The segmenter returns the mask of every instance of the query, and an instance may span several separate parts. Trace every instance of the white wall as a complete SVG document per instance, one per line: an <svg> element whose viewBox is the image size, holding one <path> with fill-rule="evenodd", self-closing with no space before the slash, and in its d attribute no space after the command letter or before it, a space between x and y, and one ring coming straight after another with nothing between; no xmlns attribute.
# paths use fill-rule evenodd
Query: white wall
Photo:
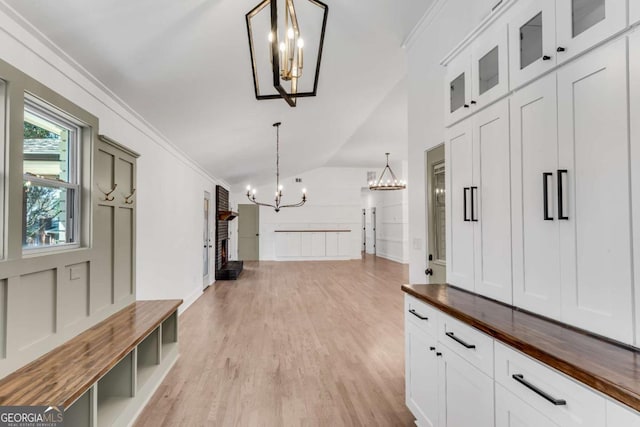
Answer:
<svg viewBox="0 0 640 427"><path fill-rule="evenodd" d="M303 187L308 191L308 202L303 207L282 209L278 214L272 208L260 207L260 260L276 260L276 230L293 229L347 229L352 230L349 234L350 240L349 257L353 259L360 258L361 226L361 189L366 183L366 174L368 170L375 170L375 168L323 167L281 180L285 203L294 203L300 200ZM275 175L272 181L260 186L251 185L257 189L256 200L272 203L275 193ZM246 185L256 183L245 183L232 197L238 203L249 203L244 194ZM295 178L301 178L303 183L295 183ZM237 234L237 220L233 232Z"/></svg>
<svg viewBox="0 0 640 427"><path fill-rule="evenodd" d="M451 50L490 13L491 8L498 0L436 0L434 4L408 42L408 70L409 158L409 215L410 283L429 283L424 273L427 255L427 232L425 196L425 151L444 142L444 115L445 69L438 63Z"/></svg>
<svg viewBox="0 0 640 427"><path fill-rule="evenodd" d="M396 191L374 191L364 188L361 193L362 201L362 206L366 211L367 254L373 253L371 214L372 208L376 207L376 255L398 262L409 263L409 239L408 216L408 190ZM405 161L397 164L390 164L398 178L406 180L406 174L408 162Z"/></svg>
<svg viewBox="0 0 640 427"><path fill-rule="evenodd" d="M204 190L209 191L215 202L215 183L226 185L204 172L126 105L36 30L25 30L25 23L0 2L0 58L36 79L100 119L100 132L142 154L138 164L137 219L137 253L136 274L138 299L182 298L186 301L180 309L185 310L202 292L202 239ZM162 101L162 94L158 94L158 102Z"/></svg>

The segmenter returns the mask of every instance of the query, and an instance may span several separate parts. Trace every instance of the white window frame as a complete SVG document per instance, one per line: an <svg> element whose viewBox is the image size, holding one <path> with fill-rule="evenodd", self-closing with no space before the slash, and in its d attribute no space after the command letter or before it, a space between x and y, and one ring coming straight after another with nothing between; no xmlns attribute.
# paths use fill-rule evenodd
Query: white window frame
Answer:
<svg viewBox="0 0 640 427"><path fill-rule="evenodd" d="M37 247L28 247L23 245L23 255L38 254L79 248L81 244L81 199L82 193L81 176L81 146L83 125L75 121L63 112L43 103L32 96L25 94L24 110L28 112L69 130L68 149L68 181L55 180L23 173L23 182L29 181L33 185L62 189L74 189L74 198L67 202L67 218L66 227L67 233L71 233L72 241L65 243L58 243L51 245L45 245Z"/></svg>

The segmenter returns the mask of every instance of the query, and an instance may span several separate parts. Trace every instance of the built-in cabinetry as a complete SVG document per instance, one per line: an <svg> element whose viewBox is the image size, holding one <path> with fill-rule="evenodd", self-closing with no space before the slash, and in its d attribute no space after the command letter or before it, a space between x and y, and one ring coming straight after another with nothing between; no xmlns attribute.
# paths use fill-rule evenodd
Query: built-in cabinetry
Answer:
<svg viewBox="0 0 640 427"><path fill-rule="evenodd" d="M454 285L562 321L629 344L640 344L640 323L634 327L634 280L638 285L640 209L640 158L634 137L640 112L635 100L640 98L639 36L621 34L627 24L625 1L601 0L570 1L551 0L513 0L497 10L442 62L447 66L447 110L456 98L454 80L464 64L472 64L464 75L469 85L465 113L448 114L447 123L454 123L446 130L447 194L447 281ZM497 70L510 64L509 80L486 102L474 104L478 54L471 54L477 47L504 46L507 26L509 55L499 56ZM632 118L629 122L629 98Z"/></svg>
<svg viewBox="0 0 640 427"><path fill-rule="evenodd" d="M511 249L510 186L509 130L509 101L505 99L458 124L450 129L445 147L449 179L447 196L448 218L451 244L447 248L449 252L447 259L448 277L453 277L460 286L466 289L483 293L494 298L510 303L512 290L510 257Z"/></svg>
<svg viewBox="0 0 640 427"><path fill-rule="evenodd" d="M94 222L101 227L94 227L93 246L107 262L100 264L94 276L96 280L107 282L108 286L97 286L91 294L92 303L97 311L109 306L135 299L135 250L136 164L137 154L104 136L100 136L96 144L94 163Z"/></svg>
<svg viewBox="0 0 640 427"><path fill-rule="evenodd" d="M629 14L630 12L629 21L631 25L638 23L639 21L640 23L640 3L634 0L629 0Z"/></svg>
<svg viewBox="0 0 640 427"><path fill-rule="evenodd" d="M427 301L432 298L460 315L464 321L414 297L414 292L421 293L420 286L404 286L404 290L410 294L405 295L406 395L407 405L415 416L419 426L527 426L536 427L557 426L576 427L581 426L604 427L637 426L640 422L640 413L617 402L595 390L519 351L494 336L518 341L522 337L537 337L531 347L519 341L518 346L533 354L548 357L546 349L535 346L542 342L550 346L577 345L573 349L559 356L558 366L581 364L591 367L597 366L596 371L587 375L598 379L600 390L608 391L608 385L616 382L615 375L634 376L635 359L628 349L620 349L630 366L617 366L611 370L612 378L601 377L603 368L607 372L611 367L598 355L586 352L585 349L598 347L597 338L585 338L578 332L565 333L562 326L530 315L514 316L509 307L485 300L474 300L474 296L445 287L432 290L423 286ZM615 354L618 350L610 344L602 342L602 354ZM550 337L564 335L568 342L549 342ZM481 324L492 336L469 325ZM627 390L635 400L636 390ZM568 372L578 372L577 368L570 368Z"/></svg>
<svg viewBox="0 0 640 427"><path fill-rule="evenodd" d="M509 24L510 65L512 88L515 89L603 41L624 29L626 25L626 5L624 1L616 0L590 0L576 1L554 0L519 0L513 7L508 20Z"/></svg>
<svg viewBox="0 0 640 427"><path fill-rule="evenodd" d="M350 258L352 250L351 230L275 230L275 251L277 259L343 259Z"/></svg>

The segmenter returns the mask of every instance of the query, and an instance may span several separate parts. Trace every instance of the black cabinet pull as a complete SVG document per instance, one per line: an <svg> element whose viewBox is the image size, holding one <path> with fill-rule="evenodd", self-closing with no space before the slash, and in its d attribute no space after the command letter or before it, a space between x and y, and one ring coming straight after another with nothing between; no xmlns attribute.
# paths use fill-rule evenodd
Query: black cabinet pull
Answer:
<svg viewBox="0 0 640 427"><path fill-rule="evenodd" d="M557 47L557 50L555 51L560 52L565 52L566 50L566 48L562 47Z"/></svg>
<svg viewBox="0 0 640 427"><path fill-rule="evenodd" d="M569 220L569 217L564 215L563 188L563 180L562 176L567 174L569 172L565 169L559 169L557 172L557 181L558 203L558 220Z"/></svg>
<svg viewBox="0 0 640 427"><path fill-rule="evenodd" d="M472 221L468 218L467 213L468 209L467 208L467 195L470 189L469 187L465 187L463 190L463 196L464 204L463 202L464 217L464 221L467 222Z"/></svg>
<svg viewBox="0 0 640 427"><path fill-rule="evenodd" d="M526 387L556 406L562 405L566 405L566 401L563 399L557 399L525 380L523 374L515 374L511 376L515 380Z"/></svg>
<svg viewBox="0 0 640 427"><path fill-rule="evenodd" d="M437 349L434 347L429 347L430 352L431 351L435 351Z"/></svg>
<svg viewBox="0 0 640 427"><path fill-rule="evenodd" d="M470 103L472 104L470 105L475 105L478 103L474 100L473 99Z"/></svg>
<svg viewBox="0 0 640 427"><path fill-rule="evenodd" d="M439 357L443 355L442 354L441 352L437 352L436 355L437 356Z"/></svg>
<svg viewBox="0 0 640 427"><path fill-rule="evenodd" d="M428 317L424 317L421 315L417 313L415 309L410 309L409 312L410 313L417 317L421 320L428 320Z"/></svg>
<svg viewBox="0 0 640 427"><path fill-rule="evenodd" d="M545 61L547 61L551 59L551 57L547 55L545 55L541 58Z"/></svg>
<svg viewBox="0 0 640 427"><path fill-rule="evenodd" d="M475 349L476 347L475 345L466 343L466 342L455 336L453 332L446 332L446 336L447 336L457 342L463 346L468 349Z"/></svg>
<svg viewBox="0 0 640 427"><path fill-rule="evenodd" d="M464 108L469 108L469 104L464 104Z"/></svg>
<svg viewBox="0 0 640 427"><path fill-rule="evenodd" d="M475 210L475 206L476 202L475 203L476 198L475 196L477 193L478 188L476 187L470 187L471 189L471 221L476 222L478 222L478 218L477 218Z"/></svg>
<svg viewBox="0 0 640 427"><path fill-rule="evenodd" d="M543 175L543 200L544 220L546 221L550 221L554 219L553 217L549 215L548 196L548 178L552 176L554 174L549 172L545 172L541 175Z"/></svg>

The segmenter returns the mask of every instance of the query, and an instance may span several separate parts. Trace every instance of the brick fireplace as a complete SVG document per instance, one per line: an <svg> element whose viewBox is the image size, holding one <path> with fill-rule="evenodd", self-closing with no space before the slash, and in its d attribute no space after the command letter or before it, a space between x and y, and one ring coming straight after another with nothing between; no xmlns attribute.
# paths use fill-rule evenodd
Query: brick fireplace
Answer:
<svg viewBox="0 0 640 427"><path fill-rule="evenodd" d="M216 216L217 220L216 243L215 247L216 253L215 265L216 269L215 276L216 280L234 280L238 278L243 268L243 261L230 261L229 250L229 222L237 217L237 213L230 211L229 204L229 195L228 190L220 186L216 186Z"/></svg>

